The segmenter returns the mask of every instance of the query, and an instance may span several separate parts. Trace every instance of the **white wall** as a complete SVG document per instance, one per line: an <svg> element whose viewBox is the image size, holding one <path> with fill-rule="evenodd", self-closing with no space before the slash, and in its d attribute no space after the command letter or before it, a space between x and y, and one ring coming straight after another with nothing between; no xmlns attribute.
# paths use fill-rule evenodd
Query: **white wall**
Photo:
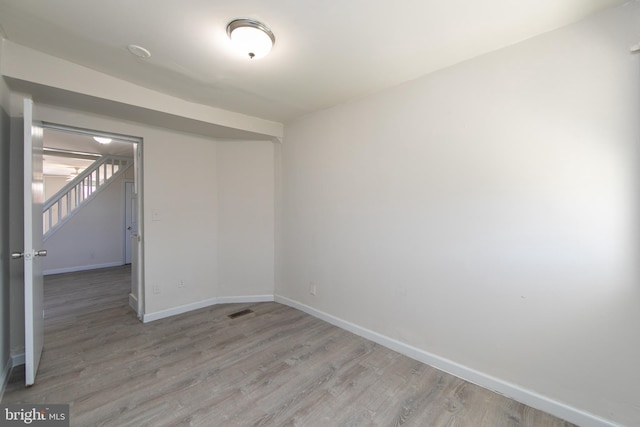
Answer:
<svg viewBox="0 0 640 427"><path fill-rule="evenodd" d="M184 135L168 138L164 135L158 134L144 140L144 194L145 248L146 312L150 313L215 297L217 292L217 224L216 175L211 165L216 163L216 145L214 141L194 136ZM161 293L155 296L152 291L154 286L159 287ZM180 281L184 281L185 289L177 288Z"/></svg>
<svg viewBox="0 0 640 427"><path fill-rule="evenodd" d="M67 177L55 175L46 175L43 177L44 185L44 196L46 201L54 195L65 186L68 182Z"/></svg>
<svg viewBox="0 0 640 427"><path fill-rule="evenodd" d="M634 2L570 26L472 60L356 102L307 116L285 126L283 153L283 228L282 281L276 284L277 295L458 364L543 397L627 426L639 424L638 387L640 383L640 288L637 269L638 229L639 58L630 54L628 47L640 41L640 4ZM317 296L309 295L310 281L317 285Z"/></svg>
<svg viewBox="0 0 640 427"><path fill-rule="evenodd" d="M250 142L230 141L217 143L218 221L218 237L219 247L225 250L218 250L219 282L219 295L226 297L254 295L274 295L274 153L273 144L262 142Z"/></svg>
<svg viewBox="0 0 640 427"><path fill-rule="evenodd" d="M86 204L44 242L44 247L48 253L43 260L44 274L52 274L122 265L125 261L125 236L124 179L133 179L135 173L132 166L123 174L118 177ZM54 188L53 194L59 190ZM126 244L131 244L127 238Z"/></svg>

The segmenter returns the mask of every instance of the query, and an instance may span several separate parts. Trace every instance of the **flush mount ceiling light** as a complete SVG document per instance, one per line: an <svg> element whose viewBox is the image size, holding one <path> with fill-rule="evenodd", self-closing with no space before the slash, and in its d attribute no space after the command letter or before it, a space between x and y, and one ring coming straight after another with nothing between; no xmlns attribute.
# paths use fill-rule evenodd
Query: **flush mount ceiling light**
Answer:
<svg viewBox="0 0 640 427"><path fill-rule="evenodd" d="M275 37L271 30L265 25L258 21L250 19L243 18L231 21L227 27L227 33L235 49L247 56L251 59L263 57L269 53L275 41Z"/></svg>
<svg viewBox="0 0 640 427"><path fill-rule="evenodd" d="M111 138L101 137L94 136L93 139L99 143L102 144L109 144L112 140Z"/></svg>

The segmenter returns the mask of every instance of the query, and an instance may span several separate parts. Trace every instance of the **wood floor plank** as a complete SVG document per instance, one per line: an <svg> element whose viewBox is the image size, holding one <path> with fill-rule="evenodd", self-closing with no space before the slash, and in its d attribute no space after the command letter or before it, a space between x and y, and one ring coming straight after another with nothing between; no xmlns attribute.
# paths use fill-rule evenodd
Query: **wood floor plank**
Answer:
<svg viewBox="0 0 640 427"><path fill-rule="evenodd" d="M28 388L23 387L24 369L14 368L3 399L4 403L70 403L72 426L435 426L532 426L565 427L571 424L427 366L292 308L276 303L224 304L145 324L140 323L128 306L130 270L127 266L50 276L45 279L45 346L35 386ZM231 320L227 315L250 308L254 313Z"/></svg>

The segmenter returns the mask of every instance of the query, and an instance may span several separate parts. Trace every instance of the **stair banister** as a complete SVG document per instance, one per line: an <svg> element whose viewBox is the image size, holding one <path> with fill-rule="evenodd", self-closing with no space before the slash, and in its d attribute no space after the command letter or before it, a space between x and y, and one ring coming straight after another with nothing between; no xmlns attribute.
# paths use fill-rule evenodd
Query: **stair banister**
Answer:
<svg viewBox="0 0 640 427"><path fill-rule="evenodd" d="M45 240L67 220L87 201L116 177L123 173L127 168L133 164L133 159L124 157L108 156L102 156L46 201L43 207L43 222L44 232L43 239ZM54 207L58 208L54 219Z"/></svg>

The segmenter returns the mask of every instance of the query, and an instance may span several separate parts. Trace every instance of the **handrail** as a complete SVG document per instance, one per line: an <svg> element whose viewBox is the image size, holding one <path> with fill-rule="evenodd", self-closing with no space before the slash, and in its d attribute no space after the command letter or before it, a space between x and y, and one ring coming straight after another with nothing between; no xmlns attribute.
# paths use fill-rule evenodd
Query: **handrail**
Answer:
<svg viewBox="0 0 640 427"><path fill-rule="evenodd" d="M102 188L113 179L122 173L133 164L133 159L124 157L108 156L103 156L91 165L46 201L43 207L43 239L45 240L75 213L79 207L89 200Z"/></svg>
<svg viewBox="0 0 640 427"><path fill-rule="evenodd" d="M99 167L112 159L122 161L129 162L133 161L129 158L116 156L102 156L90 165L83 171L52 196L44 203L43 210L47 210L49 208L55 203L55 200L61 198L64 194L68 193L70 189L74 187L88 176L92 174Z"/></svg>

